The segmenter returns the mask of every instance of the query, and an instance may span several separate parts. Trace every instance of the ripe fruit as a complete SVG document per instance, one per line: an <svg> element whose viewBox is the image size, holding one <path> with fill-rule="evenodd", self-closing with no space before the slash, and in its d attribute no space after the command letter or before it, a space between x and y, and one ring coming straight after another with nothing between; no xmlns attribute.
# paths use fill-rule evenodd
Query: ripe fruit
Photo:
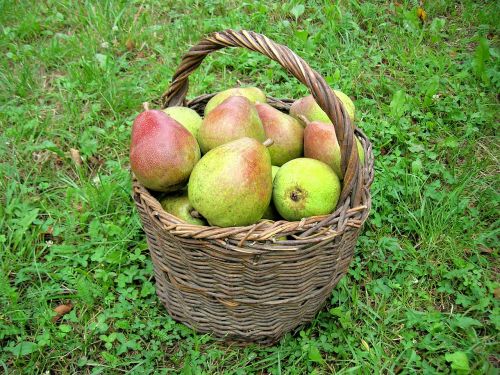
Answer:
<svg viewBox="0 0 500 375"><path fill-rule="evenodd" d="M343 174L341 168L341 152L334 127L330 124L323 123L316 121L308 123L304 131L304 157L315 159L323 162L330 166L339 178L343 180ZM364 163L364 151L358 138L356 138L356 144L361 165Z"/></svg>
<svg viewBox="0 0 500 375"><path fill-rule="evenodd" d="M330 167L324 163L317 160L306 158L299 158L290 161L283 165L278 172L275 178L273 192L273 201L277 210L284 219L291 221L296 221L306 217L329 214L334 210L340 197L341 187L340 180Z"/></svg>
<svg viewBox="0 0 500 375"><path fill-rule="evenodd" d="M341 152L336 135L335 129L331 124L327 124L316 121L314 121L307 124L304 133L304 157L315 159L323 162L330 166L335 173L340 178L344 178L341 169Z"/></svg>
<svg viewBox="0 0 500 375"><path fill-rule="evenodd" d="M291 116L299 120L304 126L306 125L300 116L304 116L308 121L317 121L325 123L331 123L331 121L323 110L319 106L314 99L312 95L308 95L295 101L291 106L289 112Z"/></svg>
<svg viewBox="0 0 500 375"><path fill-rule="evenodd" d="M207 115L202 122L198 135L198 139L202 152L205 153L214 148L237 139L245 137L250 137L262 142L266 139L264 129L255 107L247 98L240 96L231 96L225 100Z"/></svg>
<svg viewBox="0 0 500 375"><path fill-rule="evenodd" d="M278 220L280 219L280 217L272 201L272 199L268 207L264 213L262 217L262 219ZM274 182L275 177L277 173L280 168L277 166L272 165L272 181Z"/></svg>
<svg viewBox="0 0 500 375"><path fill-rule="evenodd" d="M188 199L187 193L185 191L180 194L167 195L160 200L160 203L163 209L167 212L191 224L202 225L206 225L205 221L198 217L198 215L192 216L195 211Z"/></svg>
<svg viewBox="0 0 500 375"><path fill-rule="evenodd" d="M186 183L193 168L200 158L200 151L196 140L189 131L173 119L160 110L146 110L137 116L133 125L130 149L130 158L131 168L140 183L151 190L167 192L179 189Z"/></svg>
<svg viewBox="0 0 500 375"><path fill-rule="evenodd" d="M198 132L202 122L202 118L198 114L197 112L192 109L188 107L174 106L163 109L163 113L164 112L182 125L197 139Z"/></svg>
<svg viewBox="0 0 500 375"><path fill-rule="evenodd" d="M300 120L303 124L305 126L300 116L304 116L310 121L317 121L325 123L332 123L326 114L316 102L311 94L307 96L297 100L290 106L290 115ZM354 122L355 106L351 99L343 93L337 90L333 90L337 97L342 103L347 111L351 121Z"/></svg>
<svg viewBox="0 0 500 375"><path fill-rule="evenodd" d="M280 168L281 167L275 166L273 164L272 169L272 178L273 182L276 175Z"/></svg>
<svg viewBox="0 0 500 375"><path fill-rule="evenodd" d="M208 102L205 107L205 116L226 99L232 96L242 96L247 98L252 103L260 102L265 103L266 101L266 97L264 93L259 89L255 87L241 87L237 88L233 88L225 90L217 94L211 98Z"/></svg>
<svg viewBox="0 0 500 375"><path fill-rule="evenodd" d="M257 103L255 106L263 126L267 138L271 138L274 142L268 149L271 156L271 161L273 165L280 166L288 161L302 156L303 148L303 140L304 130L298 120L280 111L265 103Z"/></svg>
<svg viewBox="0 0 500 375"><path fill-rule="evenodd" d="M360 162L363 166L365 159L365 155L363 147L361 143L357 137L356 139L356 144L358 152L359 160L360 158Z"/></svg>
<svg viewBox="0 0 500 375"><path fill-rule="evenodd" d="M272 176L270 156L266 147L254 139L246 137L225 144L213 149L203 156L192 172L188 186L188 192L189 200L197 211L212 225L223 227L250 225L258 221L263 215L270 202L272 193Z"/></svg>
<svg viewBox="0 0 500 375"><path fill-rule="evenodd" d="M340 99L344 107L347 111L349 117L351 121L351 123L354 123L355 115L355 106L349 96L338 90L333 90L338 99Z"/></svg>

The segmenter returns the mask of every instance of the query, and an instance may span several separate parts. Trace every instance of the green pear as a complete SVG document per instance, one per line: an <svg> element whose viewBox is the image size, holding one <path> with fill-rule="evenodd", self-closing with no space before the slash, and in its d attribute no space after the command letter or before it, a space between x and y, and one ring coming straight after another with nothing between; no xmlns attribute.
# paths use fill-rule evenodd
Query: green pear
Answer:
<svg viewBox="0 0 500 375"><path fill-rule="evenodd" d="M331 121L323 110L319 106L314 99L312 95L308 95L295 101L290 107L289 113L293 117L299 120L304 127L306 125L303 120L302 116L306 118L309 121L316 121L326 123L331 123Z"/></svg>
<svg viewBox="0 0 500 375"><path fill-rule="evenodd" d="M271 156L271 161L273 165L280 166L288 161L302 156L303 150L303 141L304 129L298 120L284 113L265 103L256 103L256 108L264 129L266 136L273 140L273 144L268 148Z"/></svg>
<svg viewBox="0 0 500 375"><path fill-rule="evenodd" d="M283 165L276 175L273 187L273 202L277 210L282 217L289 221L297 221L306 217L330 214L336 207L341 191L341 184L339 178L328 165L318 160L307 158L299 158L290 161Z"/></svg>
<svg viewBox="0 0 500 375"><path fill-rule="evenodd" d="M265 146L253 138L246 137L225 144L215 148L206 153L195 166L191 174L188 186L188 197L193 206L211 225L225 227L250 225L261 219L270 202L272 194L272 172L269 152Z"/></svg>
<svg viewBox="0 0 500 375"><path fill-rule="evenodd" d="M230 96L208 114L203 120L198 135L198 139L202 152L205 153L214 148L237 139L245 137L253 138L261 142L266 140L265 132L255 106L247 98L240 96Z"/></svg>
<svg viewBox="0 0 500 375"><path fill-rule="evenodd" d="M208 102L205 107L205 116L226 99L231 96L242 96L248 98L252 103L261 102L266 102L266 97L264 93L259 89L255 87L240 87L228 89L217 94L211 98Z"/></svg>
<svg viewBox="0 0 500 375"><path fill-rule="evenodd" d="M264 213L262 219L277 220L279 220L280 217L272 201L271 201L268 207ZM277 173L280 168L277 166L272 165L272 181L274 182L275 177Z"/></svg>
<svg viewBox="0 0 500 375"><path fill-rule="evenodd" d="M275 177L280 168L280 167L272 165L272 181L274 182Z"/></svg>
<svg viewBox="0 0 500 375"><path fill-rule="evenodd" d="M185 191L180 194L168 195L163 197L160 201L162 208L167 212L191 224L202 225L206 225L206 222L200 218L189 201L188 197Z"/></svg>
<svg viewBox="0 0 500 375"><path fill-rule="evenodd" d="M365 161L365 155L363 147L361 143L357 137L356 138L356 143L358 152L359 160L360 158L360 163L363 165Z"/></svg>
<svg viewBox="0 0 500 375"><path fill-rule="evenodd" d="M320 107L314 99L312 95L307 96L297 100L291 105L289 112L291 116L300 120L305 127L305 124L300 116L304 116L309 121L317 121L325 123L332 123L324 111ZM333 90L337 97L342 103L347 111L352 123L354 122L355 106L351 99L343 93L337 90Z"/></svg>
<svg viewBox="0 0 500 375"><path fill-rule="evenodd" d="M163 113L164 112L182 125L197 139L199 129L202 123L202 119L197 112L192 109L188 107L174 106L163 109Z"/></svg>
<svg viewBox="0 0 500 375"><path fill-rule="evenodd" d="M344 93L338 90L333 90L338 99L340 99L344 107L347 111L349 117L351 121L351 123L354 123L355 117L355 106L352 100Z"/></svg>

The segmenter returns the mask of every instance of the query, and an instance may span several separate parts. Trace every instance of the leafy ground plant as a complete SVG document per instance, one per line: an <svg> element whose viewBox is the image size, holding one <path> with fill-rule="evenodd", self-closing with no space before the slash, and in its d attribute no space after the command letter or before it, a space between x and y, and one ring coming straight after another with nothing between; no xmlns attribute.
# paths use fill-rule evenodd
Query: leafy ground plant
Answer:
<svg viewBox="0 0 500 375"><path fill-rule="evenodd" d="M419 11L417 1L287 1L279 2L218 0L152 1L0 1L0 331L0 364L6 373L138 373L229 374L416 373L497 374L500 363L498 337L500 322L498 264L498 97L500 79L498 53L498 2L427 1ZM183 53L206 33L230 27L252 29L290 47L322 74L332 86L346 92L355 100L360 126L373 141L376 159L372 214L359 241L349 273L334 290L326 306L313 321L271 347L231 347L194 332L170 318L155 296L152 268L140 222L133 205L128 160L129 128L143 101L157 99L167 85ZM208 57L191 80L190 96L221 90L239 82L258 85L273 97L299 97L307 90L267 58L234 48Z"/></svg>

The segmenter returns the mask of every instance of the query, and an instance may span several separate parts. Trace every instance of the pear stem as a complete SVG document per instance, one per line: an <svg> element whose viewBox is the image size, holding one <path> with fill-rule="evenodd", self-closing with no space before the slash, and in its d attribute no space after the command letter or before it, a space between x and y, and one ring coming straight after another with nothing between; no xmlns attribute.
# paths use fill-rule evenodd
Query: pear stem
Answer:
<svg viewBox="0 0 500 375"><path fill-rule="evenodd" d="M310 124L311 123L304 115L300 115L298 116L306 125L306 126Z"/></svg>
<svg viewBox="0 0 500 375"><path fill-rule="evenodd" d="M193 210L190 211L190 215L194 218L202 219L200 218L202 218L201 214L197 211L193 209Z"/></svg>
<svg viewBox="0 0 500 375"><path fill-rule="evenodd" d="M143 105L143 109L146 111L150 110L149 109L149 104L148 102L144 102Z"/></svg>
<svg viewBox="0 0 500 375"><path fill-rule="evenodd" d="M270 138L266 139L263 143L263 144L265 147L269 147L269 146L273 145L274 141Z"/></svg>

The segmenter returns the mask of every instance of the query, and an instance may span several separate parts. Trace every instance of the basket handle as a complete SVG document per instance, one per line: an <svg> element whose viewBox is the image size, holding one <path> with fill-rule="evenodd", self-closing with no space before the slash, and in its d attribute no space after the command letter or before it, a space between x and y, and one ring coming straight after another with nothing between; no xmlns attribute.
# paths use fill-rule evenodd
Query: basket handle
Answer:
<svg viewBox="0 0 500 375"><path fill-rule="evenodd" d="M354 130L347 112L340 101L320 74L311 68L306 62L287 47L274 42L263 35L254 32L242 30L236 31L230 29L220 32L216 32L210 35L191 48L183 57L180 65L174 75L168 89L162 96L162 108L187 104L185 99L188 89L188 77L201 63L206 56L210 53L226 47L242 47L254 51L259 52L277 62L307 87L318 104L328 116L334 125L341 151L342 169L344 173L343 189L340 198L340 203L351 195L351 203L355 206L359 205L361 195L362 173L354 137Z"/></svg>

